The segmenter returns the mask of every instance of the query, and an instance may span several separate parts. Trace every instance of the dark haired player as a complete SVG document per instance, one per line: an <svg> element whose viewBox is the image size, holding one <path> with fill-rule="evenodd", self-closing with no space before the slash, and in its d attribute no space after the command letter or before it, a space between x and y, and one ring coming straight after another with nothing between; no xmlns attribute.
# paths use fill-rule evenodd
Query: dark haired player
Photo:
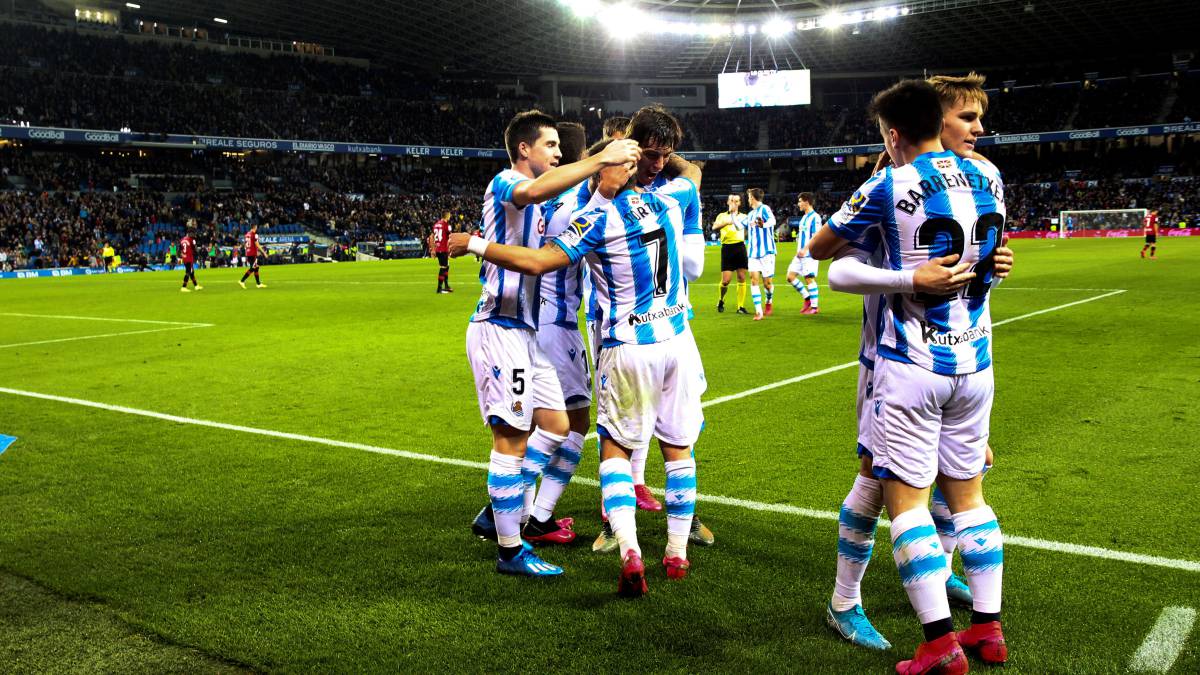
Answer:
<svg viewBox="0 0 1200 675"><path fill-rule="evenodd" d="M258 224L252 224L250 228L244 236L244 255L248 268L239 282L242 288L246 288L245 283L248 278L253 274L256 283L256 287L260 289L267 287L261 282L259 268L259 256L262 252L257 232Z"/></svg>
<svg viewBox="0 0 1200 675"><path fill-rule="evenodd" d="M180 255L185 271L181 292L189 292L188 285L189 277L192 283L196 291L204 289L198 283L195 276L194 267L195 263L196 243L193 236L192 230L188 229L183 237L180 241Z"/></svg>
<svg viewBox="0 0 1200 675"><path fill-rule="evenodd" d="M1003 546L996 516L983 500L981 477L986 458L993 385L989 292L995 280L994 256L1001 239L1005 215L1002 179L991 163L958 157L942 147L943 110L938 91L927 82L908 80L878 94L870 106L893 164L869 179L815 237L809 248L816 259L828 259L846 243L880 237L892 269L917 270L936 257L974 265L961 288L949 293L895 292L884 306L869 408L872 461L892 523L893 554L905 589L926 635L914 658L896 665L898 673L963 673L969 668L961 647L975 649L985 662L996 664L1008 659L1000 621ZM974 602L970 629L954 633L945 584L950 572L928 505L929 487L936 480L949 505Z"/></svg>
<svg viewBox="0 0 1200 675"><path fill-rule="evenodd" d="M487 481L491 509L480 513L471 529L476 532L490 520L496 533L498 546L497 572L528 576L557 576L563 568L546 563L521 543L521 521L526 518L525 495L568 436L569 422L558 375L538 345L536 333L539 322L539 276L505 270L485 260L481 267L482 292L466 331L467 354L474 376L481 415L493 438ZM599 154L559 168L561 153L555 119L539 111L527 111L515 115L506 128L504 140L512 165L495 176L485 190L483 207L484 241L540 249L546 224L539 206L597 172L602 167L636 162L640 152L632 141L616 141Z"/></svg>

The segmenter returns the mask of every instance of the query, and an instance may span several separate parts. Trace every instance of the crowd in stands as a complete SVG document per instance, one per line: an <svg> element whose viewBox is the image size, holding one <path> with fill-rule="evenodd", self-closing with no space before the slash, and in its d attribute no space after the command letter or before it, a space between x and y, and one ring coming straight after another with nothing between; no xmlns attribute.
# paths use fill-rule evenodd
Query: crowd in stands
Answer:
<svg viewBox="0 0 1200 675"><path fill-rule="evenodd" d="M353 66L308 58L218 52L178 43L165 44L20 24L0 24L0 73L8 85L0 90L0 122L160 133L479 147L496 147L512 112L539 104L535 97L500 90L496 84L470 80L430 79L386 68ZM1080 77L1059 83L1031 76L1009 87L1011 72L990 76L990 108L984 126L991 132L1009 133L1189 120L1196 118L1200 79L1191 74L1086 80ZM830 95L831 100L855 102L774 109L706 110L682 115L687 132L683 149L727 150L757 148L763 126L772 149L879 142L877 129L862 112L869 94L865 89L853 95ZM600 123L595 116L571 114L594 130Z"/></svg>

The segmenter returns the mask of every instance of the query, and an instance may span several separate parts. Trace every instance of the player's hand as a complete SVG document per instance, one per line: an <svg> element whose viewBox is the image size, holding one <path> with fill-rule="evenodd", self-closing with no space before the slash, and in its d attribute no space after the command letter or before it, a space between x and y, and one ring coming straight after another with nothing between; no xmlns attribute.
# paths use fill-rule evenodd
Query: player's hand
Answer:
<svg viewBox="0 0 1200 675"><path fill-rule="evenodd" d="M892 164L891 157L886 150L881 152L872 171L872 175L881 171Z"/></svg>
<svg viewBox="0 0 1200 675"><path fill-rule="evenodd" d="M972 272L966 271L971 267L971 263L957 263L961 257L957 254L949 256L934 258L917 268L914 273L913 282L913 288L915 292L927 293L935 295L950 295L955 293L972 280L976 275Z"/></svg>
<svg viewBox="0 0 1200 675"><path fill-rule="evenodd" d="M994 272L997 277L1002 278L1007 278L1013 266L1013 251L1007 247L1008 237L1004 236L1000 246L996 249L994 256Z"/></svg>
<svg viewBox="0 0 1200 675"><path fill-rule="evenodd" d="M640 158L641 152L637 142L631 139L622 139L610 143L599 155L599 161L606 166L612 166L636 163Z"/></svg>
<svg viewBox="0 0 1200 675"><path fill-rule="evenodd" d="M472 236L467 233L452 233L449 238L448 244L450 257L459 257L468 253L468 244Z"/></svg>
<svg viewBox="0 0 1200 675"><path fill-rule="evenodd" d="M803 259L809 256L809 252L808 252L807 248L802 248L797 251L796 258L799 259Z"/></svg>

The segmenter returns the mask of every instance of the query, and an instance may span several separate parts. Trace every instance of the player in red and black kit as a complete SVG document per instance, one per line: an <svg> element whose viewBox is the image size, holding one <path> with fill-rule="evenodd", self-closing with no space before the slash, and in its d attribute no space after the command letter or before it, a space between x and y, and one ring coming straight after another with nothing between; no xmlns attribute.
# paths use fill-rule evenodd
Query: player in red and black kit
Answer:
<svg viewBox="0 0 1200 675"><path fill-rule="evenodd" d="M189 292L188 285L189 278L191 280L195 290L201 290L204 288L198 284L194 271L196 248L196 243L193 237L192 231L189 227L184 236L180 241L180 256L185 269L185 275L183 279L182 292Z"/></svg>
<svg viewBox="0 0 1200 675"><path fill-rule="evenodd" d="M449 221L452 213L445 211L441 219L434 224L431 236L431 249L435 252L439 265L437 293L450 293L454 291L450 286L448 280L449 264L448 266L449 252L448 242L451 229Z"/></svg>
<svg viewBox="0 0 1200 675"><path fill-rule="evenodd" d="M245 282L252 273L258 288L266 288L266 285L261 282L259 270L259 256L262 251L257 233L257 224L253 224L244 237L245 246L244 255L248 268L239 282L240 285L245 289Z"/></svg>
<svg viewBox="0 0 1200 675"><path fill-rule="evenodd" d="M1144 226L1145 244L1140 254L1142 258L1146 258L1146 250L1150 249L1150 259L1156 259L1156 244L1158 232L1158 210L1150 210L1144 218Z"/></svg>

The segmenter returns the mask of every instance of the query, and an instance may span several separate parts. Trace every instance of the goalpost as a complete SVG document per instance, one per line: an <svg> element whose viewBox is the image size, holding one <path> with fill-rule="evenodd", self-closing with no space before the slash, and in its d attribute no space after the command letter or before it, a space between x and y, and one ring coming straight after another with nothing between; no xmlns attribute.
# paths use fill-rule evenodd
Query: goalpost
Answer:
<svg viewBox="0 0 1200 675"><path fill-rule="evenodd" d="M1058 238L1066 238L1074 236L1090 237L1117 236L1137 236L1141 233L1147 209L1112 209L1110 210L1066 210L1060 212Z"/></svg>

